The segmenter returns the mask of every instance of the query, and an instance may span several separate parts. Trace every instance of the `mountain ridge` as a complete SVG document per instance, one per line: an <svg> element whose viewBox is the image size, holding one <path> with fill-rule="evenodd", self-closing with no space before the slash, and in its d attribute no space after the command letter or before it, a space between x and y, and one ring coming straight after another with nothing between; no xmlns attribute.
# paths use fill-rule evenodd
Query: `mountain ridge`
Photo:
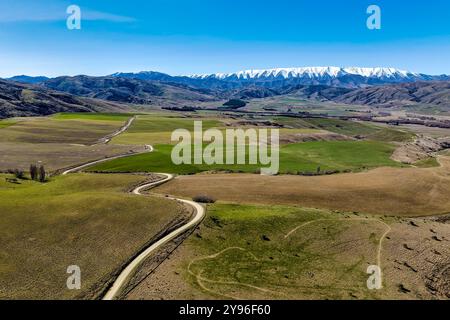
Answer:
<svg viewBox="0 0 450 320"><path fill-rule="evenodd" d="M430 81L428 82L419 82L394 84L386 86L375 86L353 90L338 96L332 98L333 101L341 103L375 106L390 107L404 107L419 104L435 105L450 110L450 81Z"/></svg>
<svg viewBox="0 0 450 320"><path fill-rule="evenodd" d="M326 85L335 87L360 88L375 85L381 85L395 83L404 83L422 81L450 81L450 75L431 75L388 67L342 67L326 66L320 67L274 68L270 69L252 69L229 73L196 74L190 75L170 75L165 73L154 71L126 72L118 72L102 77L108 78L135 79L145 81L156 81L173 85L182 85L199 89L226 90L236 89L251 86L258 86L273 89L279 89L287 86L304 85ZM8 79L25 83L41 83L48 82L62 77L51 78L43 77L32 77L21 75ZM77 77L94 77L83 75Z"/></svg>
<svg viewBox="0 0 450 320"><path fill-rule="evenodd" d="M200 102L216 101L217 97L207 90L203 89L189 87L182 84L164 82L160 81L151 81L132 78L107 76L105 77L94 77L81 75L72 77L66 76L51 79L38 84L42 87L69 93L74 95L123 103L136 104L150 104L164 106L168 104L179 105L184 103L193 104Z"/></svg>
<svg viewBox="0 0 450 320"><path fill-rule="evenodd" d="M364 68L362 67L337 67L330 66L326 67L305 67L289 68L255 69L246 70L230 73L197 74L182 76L174 76L152 71L143 71L136 73L116 73L110 76L117 77L137 78L143 80L167 81L181 83L192 86L213 89L221 89L226 90L249 86L259 86L273 89L277 89L288 86L303 85L325 85L337 87L358 88L375 85L381 85L393 83L413 82L420 81L441 81L450 80L450 75L430 75L387 67Z"/></svg>
<svg viewBox="0 0 450 320"><path fill-rule="evenodd" d="M6 80L13 81L23 83L31 84L35 84L51 79L45 76L33 76L21 75L17 75L9 78L4 79Z"/></svg>
<svg viewBox="0 0 450 320"><path fill-rule="evenodd" d="M116 109L122 104L121 108L131 107L135 105L149 105L166 108L206 107L211 103L217 105L229 99L251 100L287 95L303 99L322 101L331 101L339 103L391 107L406 107L424 104L450 110L450 76L436 76L440 81L432 81L433 77L390 68L370 69L347 69L346 74L339 68L326 67L307 69L270 69L273 71L252 71L251 78L239 80L238 76L233 79L223 80L213 77L193 78L183 76L175 77L159 72L117 73L105 77L79 76L64 76L50 79L33 84L22 84L16 81L0 80L0 118L18 115L39 115L68 110L85 111ZM306 73L308 79L303 78Z"/></svg>
<svg viewBox="0 0 450 320"><path fill-rule="evenodd" d="M120 111L127 110L125 106L111 102L89 98L81 97L62 92L47 89L34 85L26 84L0 79L0 119L19 116L44 116L59 112L85 112Z"/></svg>

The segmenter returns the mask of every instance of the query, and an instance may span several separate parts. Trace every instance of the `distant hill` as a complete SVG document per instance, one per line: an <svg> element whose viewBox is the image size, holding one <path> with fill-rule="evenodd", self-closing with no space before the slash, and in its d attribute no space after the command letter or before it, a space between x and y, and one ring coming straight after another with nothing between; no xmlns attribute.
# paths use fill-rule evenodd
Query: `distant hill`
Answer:
<svg viewBox="0 0 450 320"><path fill-rule="evenodd" d="M76 76L74 77L61 77L50 79L40 84L43 87L68 93L80 96L88 97L123 103L140 104L148 104L161 106L186 104L191 105L200 102L216 101L218 99L211 90L197 89L181 84L173 84L155 81L150 81L132 78L110 76L104 77Z"/></svg>
<svg viewBox="0 0 450 320"><path fill-rule="evenodd" d="M439 106L444 108L450 110L450 81L439 81L437 82L421 82L407 83L383 86L375 86L351 91L345 94L336 96L332 100L343 103L350 104L386 106L387 107L394 106L398 107L416 104L426 104Z"/></svg>
<svg viewBox="0 0 450 320"><path fill-rule="evenodd" d="M133 73L127 73L119 72L109 75L108 77L124 78L129 79L150 80L159 81L163 81L168 82L172 81L175 77L169 75L164 73L153 71L141 71L143 72Z"/></svg>
<svg viewBox="0 0 450 320"><path fill-rule="evenodd" d="M282 94L280 92L280 91L262 87L253 86L242 89L232 90L227 94L233 98L240 99L244 99L265 98L274 96Z"/></svg>
<svg viewBox="0 0 450 320"><path fill-rule="evenodd" d="M14 81L23 83L34 84L42 82L47 80L50 78L43 76L34 76L18 75L20 76L16 76L9 78L5 79L7 80Z"/></svg>
<svg viewBox="0 0 450 320"><path fill-rule="evenodd" d="M185 84L152 80L146 80L117 76L101 77L77 76L75 77L61 77L48 80L40 84L40 86L77 95L121 103L148 104L165 107L194 106L200 102L211 102L220 100L237 99L249 100L256 98L264 98L282 95L292 95L300 98L324 101L333 101L348 104L391 106L406 106L412 104L429 104L450 108L449 102L450 96L450 81L423 81L394 84L368 86L364 88L353 88L330 85L312 85L292 84L281 86L269 87L253 85L237 88L197 88ZM168 80L163 74L154 73L146 73L142 75Z"/></svg>
<svg viewBox="0 0 450 320"><path fill-rule="evenodd" d="M74 96L70 94L58 92L27 84L22 84L15 82L4 80L0 80L0 118L5 118L19 116L39 116L48 115L59 112L92 112L119 111L127 109L124 106L100 100L93 99Z"/></svg>
<svg viewBox="0 0 450 320"><path fill-rule="evenodd" d="M328 100L333 100L343 95L354 91L354 89L345 88L339 87L335 87L323 85L297 85L295 86L288 86L283 88L279 90L279 94L283 95L286 94L293 95L297 97L307 99L311 99L323 101Z"/></svg>

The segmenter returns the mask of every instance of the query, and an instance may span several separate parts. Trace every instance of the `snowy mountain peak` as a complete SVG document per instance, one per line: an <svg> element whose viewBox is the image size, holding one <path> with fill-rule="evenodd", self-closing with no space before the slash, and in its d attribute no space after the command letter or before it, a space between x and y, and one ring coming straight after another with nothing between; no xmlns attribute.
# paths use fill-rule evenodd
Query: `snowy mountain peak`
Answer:
<svg viewBox="0 0 450 320"><path fill-rule="evenodd" d="M230 80L234 79L238 80L265 79L281 78L281 79L304 78L314 79L335 78L347 75L355 75L370 78L394 78L398 79L421 76L418 74L393 68L386 68L380 67L372 68L350 67L343 68L339 67L327 66L329 67L309 67L287 68L283 68L248 70L240 71L233 73L223 73L196 75L192 75L189 77L196 79L211 79Z"/></svg>

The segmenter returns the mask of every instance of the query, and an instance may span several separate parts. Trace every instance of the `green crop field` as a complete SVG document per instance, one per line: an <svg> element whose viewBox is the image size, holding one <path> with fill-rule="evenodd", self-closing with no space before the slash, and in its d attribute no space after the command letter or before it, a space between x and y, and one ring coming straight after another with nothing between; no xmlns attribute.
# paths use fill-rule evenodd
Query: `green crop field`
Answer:
<svg viewBox="0 0 450 320"><path fill-rule="evenodd" d="M371 168L383 166L401 166L389 158L395 147L386 143L371 141L322 141L318 142L299 143L280 146L280 173L315 173L320 166L320 171L337 170L352 170L357 171L366 168ZM100 164L90 168L91 171L121 172L165 172L183 174L191 174L203 171L218 170L230 170L236 172L255 172L262 166L253 164L239 165L222 165L218 164L210 165L203 164L199 165L191 164L174 165L171 159L172 145L156 145L153 153L142 154L114 160Z"/></svg>
<svg viewBox="0 0 450 320"><path fill-rule="evenodd" d="M0 175L0 276L0 299L59 299L95 297L112 278L113 274L153 238L165 226L183 210L176 202L161 198L138 196L126 193L127 189L143 181L145 177L134 175L105 175L78 174L53 178L48 182L43 184L20 179L17 183L6 182L7 175ZM67 275L66 270L69 265L77 265L81 268L82 286L81 290L68 290L66 286Z"/></svg>

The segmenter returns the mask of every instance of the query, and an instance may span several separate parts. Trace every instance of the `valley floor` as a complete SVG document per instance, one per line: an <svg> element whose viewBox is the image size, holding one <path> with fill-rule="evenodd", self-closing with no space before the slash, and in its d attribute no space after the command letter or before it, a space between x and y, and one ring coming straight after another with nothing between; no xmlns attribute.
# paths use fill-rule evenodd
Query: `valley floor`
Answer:
<svg viewBox="0 0 450 320"><path fill-rule="evenodd" d="M283 175L268 177L253 173L259 166L233 168L247 173L224 174L205 166L180 167L170 163L170 132L181 127L192 129L193 119L205 119L205 127L259 126L262 119L247 119L221 114L196 114L195 118L165 113L138 115L128 129L107 144L103 138L120 129L132 115L104 114L76 114L0 122L0 169L27 169L31 163L44 164L50 171L118 154L127 154L131 156L105 162L88 170L111 173L85 173L50 177L46 184L15 178L11 175L0 175L0 242L6 244L0 248L0 298L83 299L100 298L126 264L169 227L190 215L189 210L178 202L164 198L168 194L188 199L198 196L213 198L218 202L207 205L207 218L193 233L184 234L146 260L127 288L126 299L449 299L450 285L450 156L444 154L410 166L393 161L390 157L399 144L412 141L413 132L333 119L298 119L278 117L269 120L282 127ZM185 174L153 190L145 197L128 194L130 189L145 180L156 178L148 172L169 172ZM79 293L65 289L68 265L80 265L83 273L83 289ZM380 265L383 277L383 290L367 290L367 267L371 265ZM156 144L155 152L135 155L131 153L146 150L146 144ZM312 176L301 175L313 172L320 174L333 169L346 173Z"/></svg>

